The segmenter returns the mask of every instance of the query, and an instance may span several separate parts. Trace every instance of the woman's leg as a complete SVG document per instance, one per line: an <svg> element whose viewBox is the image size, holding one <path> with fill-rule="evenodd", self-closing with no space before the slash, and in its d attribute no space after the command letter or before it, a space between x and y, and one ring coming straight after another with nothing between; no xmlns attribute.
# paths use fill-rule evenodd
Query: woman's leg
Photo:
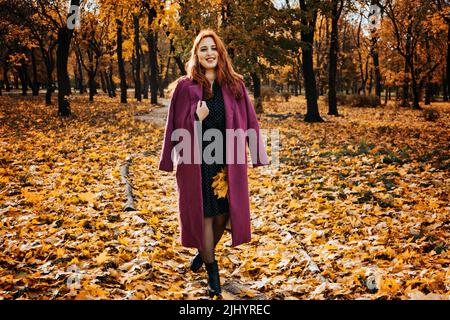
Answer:
<svg viewBox="0 0 450 320"><path fill-rule="evenodd" d="M219 215L214 217L213 227L214 237L214 246L216 246L220 240L224 232L228 218L229 214L225 213L226 214Z"/></svg>
<svg viewBox="0 0 450 320"><path fill-rule="evenodd" d="M215 258L214 253L214 238L213 223L214 217L205 217L204 220L204 250L199 250L200 253L204 262L206 263L210 263L214 262Z"/></svg>

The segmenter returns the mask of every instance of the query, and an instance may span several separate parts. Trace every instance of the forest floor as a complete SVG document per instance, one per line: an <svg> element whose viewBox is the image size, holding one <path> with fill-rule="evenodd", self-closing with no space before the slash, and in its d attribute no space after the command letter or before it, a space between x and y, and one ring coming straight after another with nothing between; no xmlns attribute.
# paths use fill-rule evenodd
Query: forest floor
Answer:
<svg viewBox="0 0 450 320"><path fill-rule="evenodd" d="M217 247L225 299L450 299L450 230L449 183L450 153L449 148L450 106L436 102L430 108L438 110L440 117L435 121L425 121L422 111L395 108L393 103L377 108L338 107L342 117L328 116L325 102L319 102L323 123L305 123L301 116L307 112L303 98L294 98L289 102L267 102L259 123L262 129L279 129L280 145L280 167L249 168L252 223L252 242L233 248L228 232ZM0 299L206 299L206 272L195 273L189 272L189 262L196 250L181 247L179 240L177 196L175 174L157 170L167 108L149 107L147 101L125 105L105 96L97 96L94 103L89 103L87 95L71 97L74 116L63 120L55 116L56 106L45 106L42 97L0 96ZM136 211L124 211L125 195L119 169L129 157L131 161L128 180L133 187Z"/></svg>

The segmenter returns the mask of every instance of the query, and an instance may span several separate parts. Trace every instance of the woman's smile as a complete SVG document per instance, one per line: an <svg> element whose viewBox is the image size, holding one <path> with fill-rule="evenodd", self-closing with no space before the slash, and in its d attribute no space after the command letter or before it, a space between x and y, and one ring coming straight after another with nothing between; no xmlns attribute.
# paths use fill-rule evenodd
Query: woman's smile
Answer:
<svg viewBox="0 0 450 320"><path fill-rule="evenodd" d="M202 39L199 45L199 49L197 53L199 61L199 63L206 69L213 69L216 67L217 63L218 53L216 44L212 37L204 37L206 38Z"/></svg>

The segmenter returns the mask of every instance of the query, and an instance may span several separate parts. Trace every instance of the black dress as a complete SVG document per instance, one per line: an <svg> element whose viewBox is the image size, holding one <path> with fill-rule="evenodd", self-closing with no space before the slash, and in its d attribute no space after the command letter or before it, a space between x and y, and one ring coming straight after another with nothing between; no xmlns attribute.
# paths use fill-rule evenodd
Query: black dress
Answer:
<svg viewBox="0 0 450 320"><path fill-rule="evenodd" d="M217 81L214 81L213 86L213 97L205 101L209 110L209 114L202 122L202 134L205 134L206 130L214 128L220 130L223 138L222 153L221 161L214 162L208 165L202 157L201 171L202 177L203 208L205 217L210 217L228 213L229 209L228 197L219 199L214 193L214 189L212 186L214 176L224 168L226 167L225 160L226 141L225 136L226 129L225 120L225 108L221 88ZM204 150L210 143L214 143L214 137L211 141L202 141L202 156ZM215 152L212 152L212 156L215 156Z"/></svg>

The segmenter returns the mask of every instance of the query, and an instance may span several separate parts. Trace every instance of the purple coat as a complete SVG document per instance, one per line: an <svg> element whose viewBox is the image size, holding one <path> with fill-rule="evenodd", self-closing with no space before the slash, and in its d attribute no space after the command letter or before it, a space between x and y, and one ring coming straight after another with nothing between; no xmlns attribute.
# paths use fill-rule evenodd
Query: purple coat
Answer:
<svg viewBox="0 0 450 320"><path fill-rule="evenodd" d="M201 165L191 162L191 164L181 163L176 163L176 178L178 195L179 217L181 236L181 244L186 247L193 247L201 249L203 245L203 227L204 218L203 211ZM170 140L173 130L180 128L187 129L195 139L191 139L192 155L192 161L195 153L202 154L198 143L194 143L198 138L198 130L196 126L195 113L198 101L202 99L202 87L187 77L178 82L171 99L168 111L163 145L158 169L170 172L174 167L172 155L172 148L179 142ZM245 150L249 140L244 136L239 136L234 144L227 143L227 162L226 166L228 183L230 219L232 238L232 247L251 241L250 211L247 169L247 152L245 152L245 164L240 164L236 161L229 163L231 158L230 154L232 150L236 160L239 141L243 144ZM245 96L238 101L226 85L221 86L225 107L226 129L254 129L257 136L257 150L250 150L253 167L269 164L264 142L260 134L259 125L253 105L250 100L244 82L241 81L241 89Z"/></svg>

